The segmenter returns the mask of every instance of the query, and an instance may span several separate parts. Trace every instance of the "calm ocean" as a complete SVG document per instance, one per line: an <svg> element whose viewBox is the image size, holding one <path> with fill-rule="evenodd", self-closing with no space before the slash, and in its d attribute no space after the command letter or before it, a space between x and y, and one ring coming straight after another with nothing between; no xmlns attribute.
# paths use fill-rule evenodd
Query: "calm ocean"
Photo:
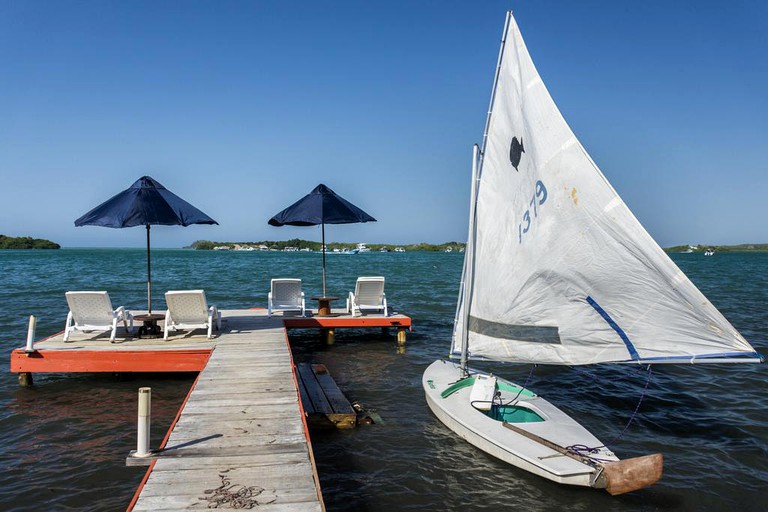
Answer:
<svg viewBox="0 0 768 512"><path fill-rule="evenodd" d="M663 481L648 489L615 498L599 491L562 487L507 466L460 440L430 414L421 389L421 374L428 364L447 353L463 256L457 253L408 253L328 255L328 294L344 297L359 275L385 275L388 303L415 320L404 351L398 351L395 340L377 331L341 331L330 348L308 333L291 337L297 361L324 362L347 397L380 414L382 422L352 430L317 433L311 436L328 511L468 510L587 511L624 511L765 510L768 485L768 365L657 366L636 420L621 439L610 445L621 458L661 451L666 456ZM191 375L36 375L34 388L20 388L6 361L5 374L0 383L0 510L124 510L144 474L144 469L125 466L125 457L135 446L136 390L143 386L153 387L152 447L158 446L195 376ZM7 359L11 350L24 345L29 314L38 316L37 338L62 331L67 312L65 290L108 289L114 305L146 309L145 252L140 249L66 249L57 251L0 251L0 344ZM167 289L205 288L209 302L226 309L265 306L270 277L301 277L308 296L321 291L320 254L174 250L153 250L154 310L164 309L162 295ZM606 444L619 436L642 394L646 374L642 369L617 365L583 368L537 367L528 386L577 418ZM674 254L674 260L759 352L768 353L768 254ZM531 367L494 365L490 370L523 383Z"/></svg>

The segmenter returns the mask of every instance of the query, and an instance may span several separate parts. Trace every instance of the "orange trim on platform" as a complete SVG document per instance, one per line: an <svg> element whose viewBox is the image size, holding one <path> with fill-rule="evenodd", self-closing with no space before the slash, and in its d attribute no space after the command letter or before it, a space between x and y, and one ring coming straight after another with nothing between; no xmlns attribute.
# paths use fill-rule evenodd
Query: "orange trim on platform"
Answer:
<svg viewBox="0 0 768 512"><path fill-rule="evenodd" d="M27 355L23 349L12 350L10 361L10 371L14 373L26 372L33 373L72 373L83 372L87 373L110 372L199 372L204 368L213 349L187 350L147 350L139 351L117 350L40 350Z"/></svg>
<svg viewBox="0 0 768 512"><path fill-rule="evenodd" d="M326 317L314 316L309 318L297 317L284 317L283 320L285 328L347 328L396 327L412 328L411 318L407 317L336 317L332 316Z"/></svg>

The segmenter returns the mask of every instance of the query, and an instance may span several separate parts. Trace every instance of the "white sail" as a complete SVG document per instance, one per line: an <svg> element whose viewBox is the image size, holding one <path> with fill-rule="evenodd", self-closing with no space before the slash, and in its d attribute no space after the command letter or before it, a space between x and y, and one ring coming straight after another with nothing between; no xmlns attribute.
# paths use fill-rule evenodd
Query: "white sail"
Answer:
<svg viewBox="0 0 768 512"><path fill-rule="evenodd" d="M509 17L482 155L477 189L475 238L468 245L465 258L474 250L474 264L463 272L469 284L460 301L452 352L460 354L463 329L468 318L470 356L507 361L572 365L605 362L699 362L761 358L747 342L665 254L628 209L568 127L536 71L514 19Z"/></svg>

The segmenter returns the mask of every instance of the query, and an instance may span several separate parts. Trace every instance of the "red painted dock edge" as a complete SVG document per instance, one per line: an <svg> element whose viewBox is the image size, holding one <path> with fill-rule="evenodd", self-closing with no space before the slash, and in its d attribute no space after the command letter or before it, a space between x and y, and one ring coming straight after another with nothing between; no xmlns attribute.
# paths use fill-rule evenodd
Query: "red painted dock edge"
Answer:
<svg viewBox="0 0 768 512"><path fill-rule="evenodd" d="M213 350L209 348L196 350L145 350L141 351L119 350L41 350L28 354L22 349L12 350L10 360L10 372L15 373L88 373L111 372L200 372L205 366Z"/></svg>
<svg viewBox="0 0 768 512"><path fill-rule="evenodd" d="M389 327L394 328L412 328L411 318L406 316L390 317L385 317L381 316L371 317L327 316L329 317L312 316L314 317L284 317L283 321L286 328L353 328Z"/></svg>
<svg viewBox="0 0 768 512"><path fill-rule="evenodd" d="M169 350L165 349L123 350L90 350L86 349L68 350L52 350L40 349L27 354L23 348L12 350L10 358L10 372L15 373L56 373L187 372L200 372L205 367L213 349L209 348ZM296 328L317 329L360 328L395 328L399 330L412 329L412 318L402 315L394 317L373 316L367 317L332 316L324 317L284 317L283 322L286 329Z"/></svg>
<svg viewBox="0 0 768 512"><path fill-rule="evenodd" d="M180 418L183 411L192 393L196 386L199 379L199 374L190 388L169 428L166 433L159 447L158 451L164 450L171 435ZM149 478L155 465L157 458L153 458L150 463L144 476L133 496L125 512L129 512L133 510L139 498L141 493Z"/></svg>

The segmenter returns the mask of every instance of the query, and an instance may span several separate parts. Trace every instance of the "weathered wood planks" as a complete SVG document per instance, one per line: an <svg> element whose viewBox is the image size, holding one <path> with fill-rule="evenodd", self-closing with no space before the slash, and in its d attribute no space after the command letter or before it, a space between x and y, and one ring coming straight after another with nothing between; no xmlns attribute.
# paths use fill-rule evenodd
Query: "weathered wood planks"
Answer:
<svg viewBox="0 0 768 512"><path fill-rule="evenodd" d="M356 427L356 413L349 402L333 380L325 366L321 364L312 365L308 363L302 363L297 366L297 377L304 411L307 415L311 426L320 427L332 426L343 429Z"/></svg>
<svg viewBox="0 0 768 512"><path fill-rule="evenodd" d="M299 402L286 335L281 320L240 313L239 317L229 319L231 331L221 335L183 410L133 506L136 511L208 509L210 505L230 509L227 499L237 499L249 506L274 512L320 511L324 510L311 451Z"/></svg>

